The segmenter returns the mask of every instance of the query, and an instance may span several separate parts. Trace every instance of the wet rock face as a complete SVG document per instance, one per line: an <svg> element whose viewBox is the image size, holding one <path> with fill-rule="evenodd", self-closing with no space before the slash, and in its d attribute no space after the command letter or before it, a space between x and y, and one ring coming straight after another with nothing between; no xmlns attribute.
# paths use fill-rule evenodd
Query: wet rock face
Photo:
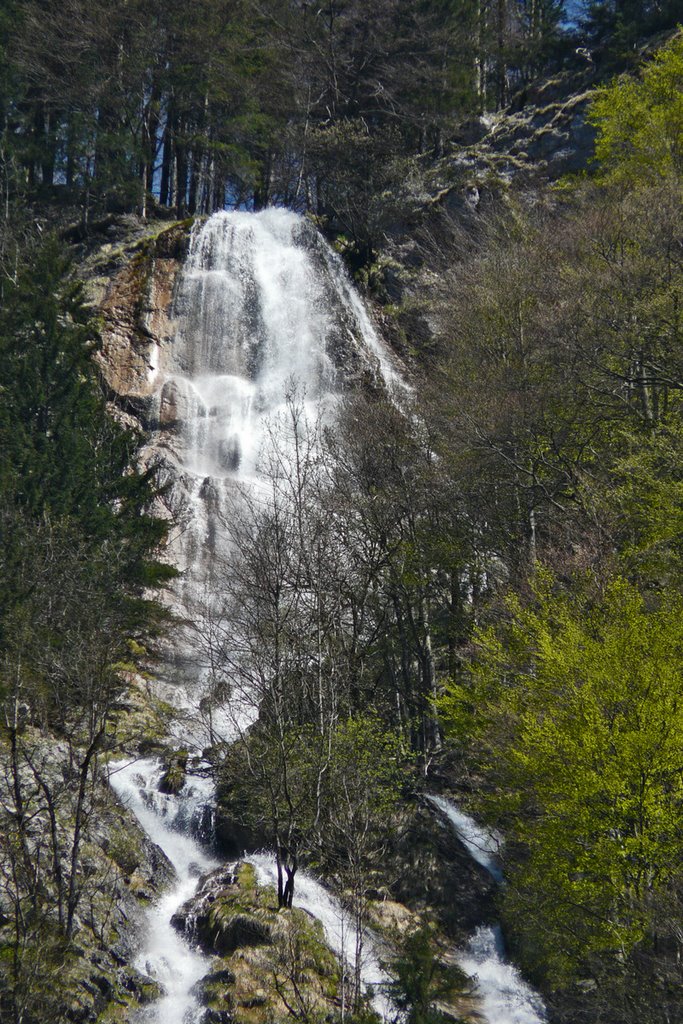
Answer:
<svg viewBox="0 0 683 1024"><path fill-rule="evenodd" d="M226 1010L220 1010L209 1008L204 1011L199 1024L233 1024L234 1018L231 1012Z"/></svg>
<svg viewBox="0 0 683 1024"><path fill-rule="evenodd" d="M174 225L153 238L144 240L109 280L99 303L103 317L102 348L97 357L105 380L121 405L136 412L146 427L145 413L149 408L149 401L157 386L157 373L167 359L174 335L173 304L177 280L189 242L188 225Z"/></svg>
<svg viewBox="0 0 683 1024"><path fill-rule="evenodd" d="M188 404L187 397L182 391L175 380L169 380L162 388L159 405L158 424L160 429L172 429L188 417Z"/></svg>

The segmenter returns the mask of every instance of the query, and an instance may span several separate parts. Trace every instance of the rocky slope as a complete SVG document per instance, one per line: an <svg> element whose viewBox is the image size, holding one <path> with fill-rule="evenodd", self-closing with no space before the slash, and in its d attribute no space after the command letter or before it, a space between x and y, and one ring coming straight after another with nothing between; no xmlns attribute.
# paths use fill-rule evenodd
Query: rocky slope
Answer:
<svg viewBox="0 0 683 1024"><path fill-rule="evenodd" d="M103 765L87 805L87 814L82 823L77 881L78 900L72 938L67 944L49 930L50 914L65 901L74 839L74 819L77 784L78 754L69 743L49 739L28 725L22 731L20 753L15 760L3 737L0 741L0 801L5 811L16 804L15 772L22 790L23 846L40 875L34 887L22 874L18 833L8 830L3 839L0 884L0 950L4 967L10 962L17 932L15 915L20 914L19 942L43 944L40 975L32 978L23 955L24 1010L27 1020L35 1020L49 1006L54 1019L77 1023L94 1021L108 1006L121 1011L157 998L157 985L131 965L144 927L145 908L158 897L172 876L170 863L114 798L106 782L108 771ZM29 904L39 914L40 932L33 934ZM0 1020L10 1006L5 1006L0 971ZM9 902L9 894L23 894L22 903Z"/></svg>

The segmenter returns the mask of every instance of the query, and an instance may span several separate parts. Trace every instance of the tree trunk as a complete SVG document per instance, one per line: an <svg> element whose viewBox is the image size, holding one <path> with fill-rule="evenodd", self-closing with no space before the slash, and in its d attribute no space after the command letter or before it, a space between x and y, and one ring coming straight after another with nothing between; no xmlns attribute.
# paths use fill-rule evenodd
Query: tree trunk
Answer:
<svg viewBox="0 0 683 1024"><path fill-rule="evenodd" d="M80 896L77 886L78 865L83 828L85 823L86 811L85 804L87 787L90 777L90 767L101 739L104 734L104 726L100 726L87 749L79 770L79 786L74 818L74 830L70 861L70 872L67 907L67 914L65 934L68 939L72 937L75 914Z"/></svg>
<svg viewBox="0 0 683 1024"><path fill-rule="evenodd" d="M171 183L172 163L174 148L174 140L176 124L176 117L172 99L168 104L167 116L162 145L162 161L159 200L161 206L171 206Z"/></svg>

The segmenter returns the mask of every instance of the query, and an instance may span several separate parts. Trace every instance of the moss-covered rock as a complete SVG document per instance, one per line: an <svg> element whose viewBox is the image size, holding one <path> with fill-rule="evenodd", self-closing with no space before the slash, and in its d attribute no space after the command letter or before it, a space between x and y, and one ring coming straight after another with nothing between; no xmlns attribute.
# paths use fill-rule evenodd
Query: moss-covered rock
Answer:
<svg viewBox="0 0 683 1024"><path fill-rule="evenodd" d="M307 1019L330 1016L337 1010L340 978L337 959L326 943L322 925L301 909L278 910L275 890L257 886L255 871L248 862L229 870L222 869L202 879L197 894L174 918L174 923L207 951L216 955L213 971L196 985L195 995L206 1008L202 1024L273 1024L291 1019L292 1015Z"/></svg>
<svg viewBox="0 0 683 1024"><path fill-rule="evenodd" d="M167 758L165 770L163 775L159 783L159 789L163 794L176 795L181 791L186 779L187 775L188 750L180 750L175 752Z"/></svg>
<svg viewBox="0 0 683 1024"><path fill-rule="evenodd" d="M229 902L219 901L211 907L208 917L208 925L214 951L222 955L229 954L240 948L247 946L255 946L272 943L272 930L269 924L254 915L242 913L235 913Z"/></svg>
<svg viewBox="0 0 683 1024"><path fill-rule="evenodd" d="M169 734L171 722L178 713L172 706L156 696L148 678L138 672L131 666L129 670L121 666L122 690L111 712L107 736L109 745L118 752L124 752L134 754L166 754L167 750L164 738Z"/></svg>

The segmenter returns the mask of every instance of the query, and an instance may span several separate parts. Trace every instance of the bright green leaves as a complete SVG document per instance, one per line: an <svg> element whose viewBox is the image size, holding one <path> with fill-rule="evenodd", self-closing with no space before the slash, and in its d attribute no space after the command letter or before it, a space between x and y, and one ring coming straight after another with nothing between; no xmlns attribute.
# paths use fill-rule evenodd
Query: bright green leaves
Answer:
<svg viewBox="0 0 683 1024"><path fill-rule="evenodd" d="M679 178L683 170L683 34L679 33L669 44L657 52L652 61L644 66L640 81L624 76L599 90L592 106L590 119L597 127L596 155L606 180L628 184L655 184L663 178L671 176Z"/></svg>
<svg viewBox="0 0 683 1024"><path fill-rule="evenodd" d="M527 957L534 962L533 930L540 917L546 930L544 949L537 952L549 976L558 981L575 970L591 952L631 947L648 931L648 899L675 874L683 824L681 762L683 747L683 702L679 696L683 635L680 598L672 594L652 609L632 585L617 578L601 594L588 584L566 594L550 576L540 578L532 607L510 602L510 622L481 638L471 688L453 689L442 709L458 735L471 730L473 753L495 788L487 801L490 814L504 827L516 853L507 868L511 884L505 895L506 908L527 940ZM519 924L522 906L529 920ZM537 909L529 914L528 901L534 902Z"/></svg>

